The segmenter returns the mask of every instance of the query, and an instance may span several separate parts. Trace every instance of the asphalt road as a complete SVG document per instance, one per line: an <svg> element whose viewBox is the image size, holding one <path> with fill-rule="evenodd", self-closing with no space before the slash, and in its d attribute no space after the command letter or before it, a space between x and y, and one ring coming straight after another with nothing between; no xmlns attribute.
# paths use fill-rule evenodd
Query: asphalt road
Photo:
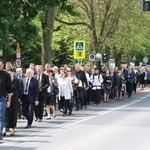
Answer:
<svg viewBox="0 0 150 150"><path fill-rule="evenodd" d="M62 117L58 111L57 113L57 117L50 120L43 119L43 122L34 122L32 128L28 129L25 129L26 124L26 120L18 120L18 123L15 136L14 137L10 137L8 132L4 140L0 141L0 150L47 150L51 149L56 150L150 150L150 146L149 142L150 138L150 89L148 88L143 91L133 94L131 98L124 97L121 101L115 101L107 103L102 103L101 107L93 105L88 106L88 108L77 112L73 111L73 115L69 116Z"/></svg>

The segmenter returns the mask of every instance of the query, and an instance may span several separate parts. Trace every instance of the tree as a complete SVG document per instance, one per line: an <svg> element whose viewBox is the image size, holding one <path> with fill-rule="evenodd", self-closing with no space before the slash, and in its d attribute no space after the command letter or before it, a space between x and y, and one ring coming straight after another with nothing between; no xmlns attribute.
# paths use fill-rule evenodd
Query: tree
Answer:
<svg viewBox="0 0 150 150"><path fill-rule="evenodd" d="M1 49L3 50L5 57L6 55L5 54L10 57L9 53L7 52L11 52L13 48L10 49L9 42L10 44L9 37L10 33L11 35L11 29L12 25L17 25L16 21L22 21L22 24L30 22L34 19L39 12L42 12L44 14L40 21L41 21L42 33L42 56L42 64L44 65L45 62L51 62L51 44L52 38L53 28L55 13L55 7L60 6L64 3L68 2L66 1L68 0L49 0L45 1L41 0L37 1L33 0L24 1L26 0L19 1L19 0L14 1L10 0L2 0L1 3L0 9L1 19L2 26L4 29L0 34L4 37L3 35L5 35L5 39L1 37L1 44L2 42ZM9 58L4 57L8 60ZM15 40L14 42L19 42Z"/></svg>
<svg viewBox="0 0 150 150"><path fill-rule="evenodd" d="M79 0L78 2L71 0L70 1L70 3L75 5L77 9L80 13L80 15L77 19L77 17L73 18L67 15L67 20L65 19L64 21L64 15L61 14L57 16L56 20L60 22L61 23L72 26L73 25L83 26L87 27L89 35L86 34L89 38L87 43L90 43L90 47L95 53L100 52L101 54L104 50L106 46L110 46L112 50L111 54L115 59L116 57L116 62L117 66L120 66L123 57L128 58L123 60L124 61L128 61L129 64L130 60L130 57L132 53L138 49L145 51L143 50L145 50L144 46L146 42L150 43L146 40L149 32L146 28L146 30L140 27L144 26L145 22L148 24L149 20L148 16L143 13L142 14L141 4L143 4L139 1L133 0L134 1L128 0L121 0L123 1L117 0L104 0L106 1L100 0ZM138 22L137 20L136 18L138 18Z"/></svg>

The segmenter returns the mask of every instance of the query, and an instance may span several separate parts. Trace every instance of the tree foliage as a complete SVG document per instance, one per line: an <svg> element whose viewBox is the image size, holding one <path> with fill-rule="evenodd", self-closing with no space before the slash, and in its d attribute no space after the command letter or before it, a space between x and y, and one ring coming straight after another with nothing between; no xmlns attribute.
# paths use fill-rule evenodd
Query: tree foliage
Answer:
<svg viewBox="0 0 150 150"><path fill-rule="evenodd" d="M22 53L23 66L27 67L29 62L33 62L37 64L41 63L44 64L48 62L52 63L52 61L57 64L71 63L73 59L73 40L86 40L86 50L87 56L85 63L88 61L88 55L92 53L103 53L106 46L111 47L111 57L115 58L118 67L122 63L129 63L134 55L138 58L137 63L141 62L144 56L150 57L149 55L150 45L150 29L149 31L150 18L148 13L142 11L142 2L135 0L85 0L80 0L76 1L72 0L37 0L39 1L31 0L14 1L12 0L1 0L0 11L0 24L1 28L0 33L0 51L3 51L3 56L6 61L15 61L15 52L17 43L20 42Z"/></svg>
<svg viewBox="0 0 150 150"><path fill-rule="evenodd" d="M77 25L81 27L77 27L80 31L84 26L89 30L85 33L88 38L87 43L90 43L90 48L93 52L98 53L98 52L103 53L106 46L111 46L111 56L115 58L118 67L122 62L127 62L129 63L133 54L137 54L138 51L141 54L146 55L148 50L145 45L149 45L148 37L149 33L148 26L149 18L148 14L142 12L142 5L141 1L132 0L112 0L114 1L108 0L82 0L76 1L70 0L70 3L75 5L81 16L73 18L67 15L66 19L61 13L56 19L60 22L70 26ZM79 35L82 37L82 34Z"/></svg>

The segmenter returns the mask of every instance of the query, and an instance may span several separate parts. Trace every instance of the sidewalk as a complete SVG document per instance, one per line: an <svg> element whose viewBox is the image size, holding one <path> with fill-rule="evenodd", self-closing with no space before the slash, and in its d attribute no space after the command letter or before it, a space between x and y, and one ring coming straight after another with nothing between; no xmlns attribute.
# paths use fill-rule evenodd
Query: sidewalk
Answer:
<svg viewBox="0 0 150 150"><path fill-rule="evenodd" d="M145 86L147 87L144 87L143 91L142 89L138 87L137 90L138 93L143 92L150 92L150 87L149 86Z"/></svg>

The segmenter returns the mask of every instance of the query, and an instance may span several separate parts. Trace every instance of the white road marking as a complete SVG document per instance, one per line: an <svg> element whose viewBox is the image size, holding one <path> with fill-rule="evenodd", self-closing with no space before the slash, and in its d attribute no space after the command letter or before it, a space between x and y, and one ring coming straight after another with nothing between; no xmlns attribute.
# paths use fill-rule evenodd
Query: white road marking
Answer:
<svg viewBox="0 0 150 150"><path fill-rule="evenodd" d="M41 135L47 135L47 134L55 132L62 129L62 128L66 128L80 123L91 119L96 117L100 116L113 112L117 110L119 110L126 107L130 106L137 103L150 96L150 94L149 94L145 95L146 96L139 98L141 99L136 99L132 102L129 102L129 103L119 107L113 108L108 108L107 110L103 111L100 112L95 114L90 114L93 116L87 117L82 117L78 118L81 120L77 121L76 121L72 123L68 122L70 123L65 123L54 127L58 129L46 129L36 133L30 135L26 137L18 138L11 139L11 140L15 140L8 143L6 142L7 143L3 143L0 145L5 145L9 146L12 145L10 146L16 145L23 142L27 141L31 141L37 138Z"/></svg>

